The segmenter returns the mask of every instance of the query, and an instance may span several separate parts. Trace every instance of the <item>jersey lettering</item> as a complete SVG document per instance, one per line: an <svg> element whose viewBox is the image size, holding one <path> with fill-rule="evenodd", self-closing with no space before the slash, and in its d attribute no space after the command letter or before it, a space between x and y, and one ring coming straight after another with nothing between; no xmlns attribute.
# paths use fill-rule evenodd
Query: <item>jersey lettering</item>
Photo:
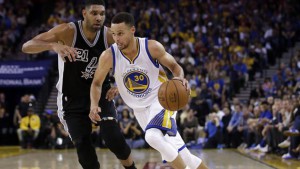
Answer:
<svg viewBox="0 0 300 169"><path fill-rule="evenodd" d="M77 52L76 61L88 62L88 50L78 49L77 48Z"/></svg>

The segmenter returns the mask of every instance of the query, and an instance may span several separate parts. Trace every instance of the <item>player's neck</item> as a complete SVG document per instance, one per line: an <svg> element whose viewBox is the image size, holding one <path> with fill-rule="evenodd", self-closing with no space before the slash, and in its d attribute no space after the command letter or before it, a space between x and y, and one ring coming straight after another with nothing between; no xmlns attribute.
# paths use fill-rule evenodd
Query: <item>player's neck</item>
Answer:
<svg viewBox="0 0 300 169"><path fill-rule="evenodd" d="M94 32L88 29L84 21L81 23L83 23L82 26L83 33L89 42L90 41L92 43L93 43L96 36L97 32Z"/></svg>
<svg viewBox="0 0 300 169"><path fill-rule="evenodd" d="M132 58L136 57L138 50L138 48L137 43L138 45L137 38L135 37L133 37L130 43L129 44L129 45L126 49L122 50L123 55L124 54L131 59L134 59Z"/></svg>

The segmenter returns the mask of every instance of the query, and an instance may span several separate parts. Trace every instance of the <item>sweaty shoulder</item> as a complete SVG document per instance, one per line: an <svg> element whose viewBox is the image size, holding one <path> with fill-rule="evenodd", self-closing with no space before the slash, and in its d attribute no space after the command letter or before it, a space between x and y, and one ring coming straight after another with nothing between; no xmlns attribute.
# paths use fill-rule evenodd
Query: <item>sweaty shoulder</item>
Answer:
<svg viewBox="0 0 300 169"><path fill-rule="evenodd" d="M112 68L113 66L113 58L111 48L109 48L102 52L101 56L100 54L99 63L99 67L101 67L101 69L106 69L108 70Z"/></svg>
<svg viewBox="0 0 300 169"><path fill-rule="evenodd" d="M102 53L100 57L101 60L106 61L112 61L113 59L112 52L111 48L109 48L104 51Z"/></svg>
<svg viewBox="0 0 300 169"><path fill-rule="evenodd" d="M165 54L166 53L165 49L161 43L155 40L148 40L148 49L151 55L154 59L156 59L161 56Z"/></svg>

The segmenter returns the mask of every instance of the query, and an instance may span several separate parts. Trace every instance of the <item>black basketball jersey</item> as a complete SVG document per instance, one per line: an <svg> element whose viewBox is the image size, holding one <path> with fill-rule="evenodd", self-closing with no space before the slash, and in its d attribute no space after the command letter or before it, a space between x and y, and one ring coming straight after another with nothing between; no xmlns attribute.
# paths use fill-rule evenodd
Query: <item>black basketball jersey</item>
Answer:
<svg viewBox="0 0 300 169"><path fill-rule="evenodd" d="M99 55L108 47L106 37L107 28L104 26L98 31L93 43L87 40L83 32L82 25L82 21L81 21L71 23L75 28L74 36L72 45L77 51L76 61L70 62L67 57L64 63L59 57L59 80L57 84L57 89L61 95L63 110L66 111L81 111L89 108L89 99L90 88L96 68L97 68ZM102 87L104 87L102 92L106 92L110 83L107 76Z"/></svg>

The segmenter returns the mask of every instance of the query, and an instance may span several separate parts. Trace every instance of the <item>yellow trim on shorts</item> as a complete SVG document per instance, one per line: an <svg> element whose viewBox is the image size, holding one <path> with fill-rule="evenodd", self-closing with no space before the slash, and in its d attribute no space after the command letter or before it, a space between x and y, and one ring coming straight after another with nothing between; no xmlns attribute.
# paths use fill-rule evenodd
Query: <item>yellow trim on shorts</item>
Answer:
<svg viewBox="0 0 300 169"><path fill-rule="evenodd" d="M171 117L174 113L174 111L165 110L163 120L162 127L170 129L172 128Z"/></svg>

